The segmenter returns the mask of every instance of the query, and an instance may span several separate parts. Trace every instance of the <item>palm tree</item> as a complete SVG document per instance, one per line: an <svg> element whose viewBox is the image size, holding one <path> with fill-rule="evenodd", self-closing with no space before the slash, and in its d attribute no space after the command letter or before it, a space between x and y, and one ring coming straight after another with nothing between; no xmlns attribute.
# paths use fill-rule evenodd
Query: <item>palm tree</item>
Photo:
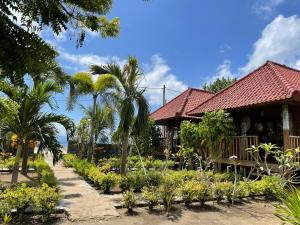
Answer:
<svg viewBox="0 0 300 225"><path fill-rule="evenodd" d="M11 133L16 134L18 138L17 141L18 146L13 169L12 179L12 183L16 183L18 179L19 164L22 151L26 150L30 139L34 138L35 140L43 142L42 136L43 137L51 132L50 127L52 130L51 138L54 138L53 142L55 142L55 130L54 123L57 122L62 124L68 130L70 134L73 132L72 123L69 119L63 116L57 116L53 114L45 114L41 113L41 108L48 104L52 110L55 106L51 95L56 92L60 92L62 88L54 82L39 83L30 89L28 86L18 87L14 87L10 85L10 83L4 81L0 81L0 91L6 94L8 97L19 105L18 113L8 114L2 119L0 130L2 134L7 134ZM27 169L27 152L23 152L23 157ZM55 149L48 144L49 150L55 153ZM49 130L46 130L47 126Z"/></svg>
<svg viewBox="0 0 300 225"><path fill-rule="evenodd" d="M90 137L90 145L88 151L88 158L87 156L88 162L92 160L94 149L94 141L95 126L94 128L95 121L95 117L97 106L97 100L100 95L104 100L110 97L112 93L109 93L111 89L116 86L115 81L112 75L107 74L103 75L97 77L95 81L93 79L93 75L89 73L85 72L80 72L73 75L70 80L70 92L68 104L68 108L70 111L73 107L78 97L85 95L91 95L93 100L92 112L91 114Z"/></svg>
<svg viewBox="0 0 300 225"><path fill-rule="evenodd" d="M112 75L118 81L116 88L120 94L118 103L117 108L119 115L119 124L117 130L114 135L114 138L118 140L121 145L121 174L125 174L126 172L127 161L130 135L135 134L139 134L147 124L147 122L149 115L149 107L147 102L144 96L144 89L139 88L139 82L142 74L139 67L137 59L135 57L129 56L128 62L122 69L119 64L113 63L103 66L99 66L95 65L91 66L92 74L108 74Z"/></svg>
<svg viewBox="0 0 300 225"><path fill-rule="evenodd" d="M103 142L101 143L107 142L108 137L107 136L107 132L113 130L115 122L114 115L114 113L111 107L107 106L101 107L101 106L97 104L96 106L94 124L94 130L95 130L94 134L94 138L95 142ZM92 119L93 111L92 107L85 107L81 105L82 110L85 114L84 118L90 120Z"/></svg>

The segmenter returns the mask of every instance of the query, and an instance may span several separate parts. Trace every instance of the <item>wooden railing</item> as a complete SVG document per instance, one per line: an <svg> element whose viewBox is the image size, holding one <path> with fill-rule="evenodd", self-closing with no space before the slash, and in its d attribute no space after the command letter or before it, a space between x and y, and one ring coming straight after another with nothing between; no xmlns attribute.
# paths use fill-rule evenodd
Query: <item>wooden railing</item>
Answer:
<svg viewBox="0 0 300 225"><path fill-rule="evenodd" d="M289 136L289 148L292 149L300 147L300 136Z"/></svg>
<svg viewBox="0 0 300 225"><path fill-rule="evenodd" d="M241 160L254 161L254 160L252 156L250 155L252 154L245 150L253 145L256 146L258 146L259 142L258 140L258 136L233 136L230 141L227 147L226 146L222 153L222 158L227 159L232 156L237 156L238 160ZM253 156L256 157L258 156L258 153L254 153L257 155Z"/></svg>
<svg viewBox="0 0 300 225"><path fill-rule="evenodd" d="M294 149L300 147L300 136L289 136L289 149ZM297 162L299 162L300 164L300 154L298 153L297 152L294 158L294 161Z"/></svg>

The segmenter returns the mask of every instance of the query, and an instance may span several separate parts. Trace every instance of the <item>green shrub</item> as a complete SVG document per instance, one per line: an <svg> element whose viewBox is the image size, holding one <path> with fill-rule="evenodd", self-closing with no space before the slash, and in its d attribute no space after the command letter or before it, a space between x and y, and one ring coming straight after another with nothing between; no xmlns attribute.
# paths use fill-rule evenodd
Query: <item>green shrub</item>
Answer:
<svg viewBox="0 0 300 225"><path fill-rule="evenodd" d="M148 202L148 206L151 211L156 205L158 205L159 201L159 196L160 198L158 188L154 187L144 187L142 190L142 197Z"/></svg>
<svg viewBox="0 0 300 225"><path fill-rule="evenodd" d="M105 174L100 171L98 167L94 166L91 166L89 167L85 170L84 169L84 173L86 173L86 177L93 183L99 185L101 184L99 182L101 179Z"/></svg>
<svg viewBox="0 0 300 225"><path fill-rule="evenodd" d="M235 176L234 178L234 173L228 172L230 173L214 173L212 177L212 178L214 182L225 182L227 181L234 182Z"/></svg>
<svg viewBox="0 0 300 225"><path fill-rule="evenodd" d="M248 182L242 181L238 183L238 185L235 192L235 197L239 198L240 199L247 197L249 197L250 193L249 189L249 185Z"/></svg>
<svg viewBox="0 0 300 225"><path fill-rule="evenodd" d="M164 167L164 162L161 160L154 160L152 164L152 167L156 169L157 170L162 170Z"/></svg>
<svg viewBox="0 0 300 225"><path fill-rule="evenodd" d="M195 185L195 195L196 199L200 202L201 206L204 206L204 204L211 196L211 192L207 183L201 182L197 182L199 183Z"/></svg>
<svg viewBox="0 0 300 225"><path fill-rule="evenodd" d="M30 187L25 184L11 188L7 189L0 194L0 212L2 215L10 213L12 209L16 209L18 215L24 215L25 209L31 206L34 208L36 214L41 214L45 216L46 220L50 214L53 213L55 205L56 205L60 198L60 196L56 189L51 187L44 183L41 187Z"/></svg>
<svg viewBox="0 0 300 225"><path fill-rule="evenodd" d="M141 190L145 185L146 187L146 177L144 173L145 172L138 170L140 171L133 171L126 174L128 175L122 176L120 183L120 187L123 191L132 189L135 191L141 191Z"/></svg>
<svg viewBox="0 0 300 225"><path fill-rule="evenodd" d="M77 159L76 155L68 153L67 155L66 153L63 157L63 165L66 167L73 167L74 165L74 163Z"/></svg>
<svg viewBox="0 0 300 225"><path fill-rule="evenodd" d="M42 214L43 216L43 222L47 220L49 217L54 211L55 207L57 203L60 199L61 197L59 193L57 192L55 188L52 188L47 185L48 184L43 184L41 188L38 188L35 192L33 196L33 202L36 214Z"/></svg>
<svg viewBox="0 0 300 225"><path fill-rule="evenodd" d="M119 177L119 176L112 172L110 172L106 174L103 174L103 176L99 177L98 184L99 182L100 187L103 191L103 192L107 194L111 192L109 191L118 183Z"/></svg>
<svg viewBox="0 0 300 225"><path fill-rule="evenodd" d="M284 181L280 176L265 176L260 180L261 184L260 183L262 190L261 189L262 194L263 194L269 197L277 197L281 195L283 191L285 182Z"/></svg>
<svg viewBox="0 0 300 225"><path fill-rule="evenodd" d="M0 210L2 213L11 213L9 212L13 209L17 209L17 214L21 215L24 214L25 209L31 205L32 205L32 198L35 193L34 188L30 187L29 187L25 184L23 184L15 188L7 189L1 194L0 199L1 197L1 203Z"/></svg>
<svg viewBox="0 0 300 225"><path fill-rule="evenodd" d="M172 176L167 176L165 177L164 177L163 181L159 188L159 190L160 196L162 200L166 211L169 212L170 208L171 210L172 203L173 205L177 192L177 188L178 184L174 179L173 181Z"/></svg>
<svg viewBox="0 0 300 225"><path fill-rule="evenodd" d="M10 214L4 213L6 214L2 215L2 220L4 225L8 225L12 219L12 216Z"/></svg>
<svg viewBox="0 0 300 225"><path fill-rule="evenodd" d="M132 212L134 207L136 206L136 199L135 194L132 190L128 190L123 193L123 198L125 209L126 207L129 212Z"/></svg>
<svg viewBox="0 0 300 225"><path fill-rule="evenodd" d="M46 169L42 171L40 175L41 175L40 182L42 184L46 184L50 186L51 187L56 187L58 183L53 171L49 169Z"/></svg>
<svg viewBox="0 0 300 225"><path fill-rule="evenodd" d="M197 192L197 188L198 182L193 180L184 183L180 186L178 190L180 195L182 198L184 202L187 206L191 204L192 202L196 197Z"/></svg>
<svg viewBox="0 0 300 225"><path fill-rule="evenodd" d="M44 161L43 157L39 156L33 163L33 165L36 171L39 175L41 184L46 183L48 186L55 187L57 186L57 180L51 167Z"/></svg>
<svg viewBox="0 0 300 225"><path fill-rule="evenodd" d="M234 184L230 182L218 182L213 185L212 192L213 197L219 202L225 197L226 197L228 201L230 201L232 200L232 196L233 192Z"/></svg>

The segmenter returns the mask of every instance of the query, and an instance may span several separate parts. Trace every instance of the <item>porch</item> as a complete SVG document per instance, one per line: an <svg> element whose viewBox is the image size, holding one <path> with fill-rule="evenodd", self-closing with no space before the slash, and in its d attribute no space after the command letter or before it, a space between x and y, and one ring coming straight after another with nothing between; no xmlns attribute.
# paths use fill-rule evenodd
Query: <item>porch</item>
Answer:
<svg viewBox="0 0 300 225"><path fill-rule="evenodd" d="M275 144L279 147L283 147L284 150L300 147L300 104L293 102L288 103L258 107L250 109L240 109L237 111L232 111L231 113L234 119L235 130L238 135L232 137L226 147L221 150L221 156L218 162L222 164L233 164L228 158L232 156L237 156L237 163L243 167L254 167L257 159L263 159L265 153L261 152L256 152L254 155L245 150L253 145L257 146L261 143L270 143ZM275 160L272 158L268 158L268 162L272 167L276 168ZM296 160L300 162L299 158Z"/></svg>

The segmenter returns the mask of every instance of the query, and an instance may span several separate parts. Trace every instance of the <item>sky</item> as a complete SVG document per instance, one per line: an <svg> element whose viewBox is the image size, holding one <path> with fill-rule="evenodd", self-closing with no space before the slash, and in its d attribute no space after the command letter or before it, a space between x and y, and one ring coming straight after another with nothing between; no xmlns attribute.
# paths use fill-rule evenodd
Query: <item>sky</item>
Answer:
<svg viewBox="0 0 300 225"><path fill-rule="evenodd" d="M80 71L87 71L90 64L105 64L113 61L123 65L130 54L134 56L139 60L144 75L140 85L147 87L146 96L149 101L152 111L162 105L162 86L166 84L167 102L189 87L200 88L206 82L211 82L221 76L241 78L261 65L268 59L300 69L300 0L175 0L115 0L113 8L108 17L120 17L121 32L118 38L103 39L96 33L88 32L83 47L76 49L76 39L71 33L65 32L56 37L48 30L42 31L41 36L55 47L59 54L58 61L68 74L73 74ZM79 106L71 112L66 111L66 102L68 94L67 89L64 94L55 96L59 106L58 112L70 116L76 123L83 116ZM91 96L85 96L80 99L79 103L87 106L91 105Z"/></svg>

